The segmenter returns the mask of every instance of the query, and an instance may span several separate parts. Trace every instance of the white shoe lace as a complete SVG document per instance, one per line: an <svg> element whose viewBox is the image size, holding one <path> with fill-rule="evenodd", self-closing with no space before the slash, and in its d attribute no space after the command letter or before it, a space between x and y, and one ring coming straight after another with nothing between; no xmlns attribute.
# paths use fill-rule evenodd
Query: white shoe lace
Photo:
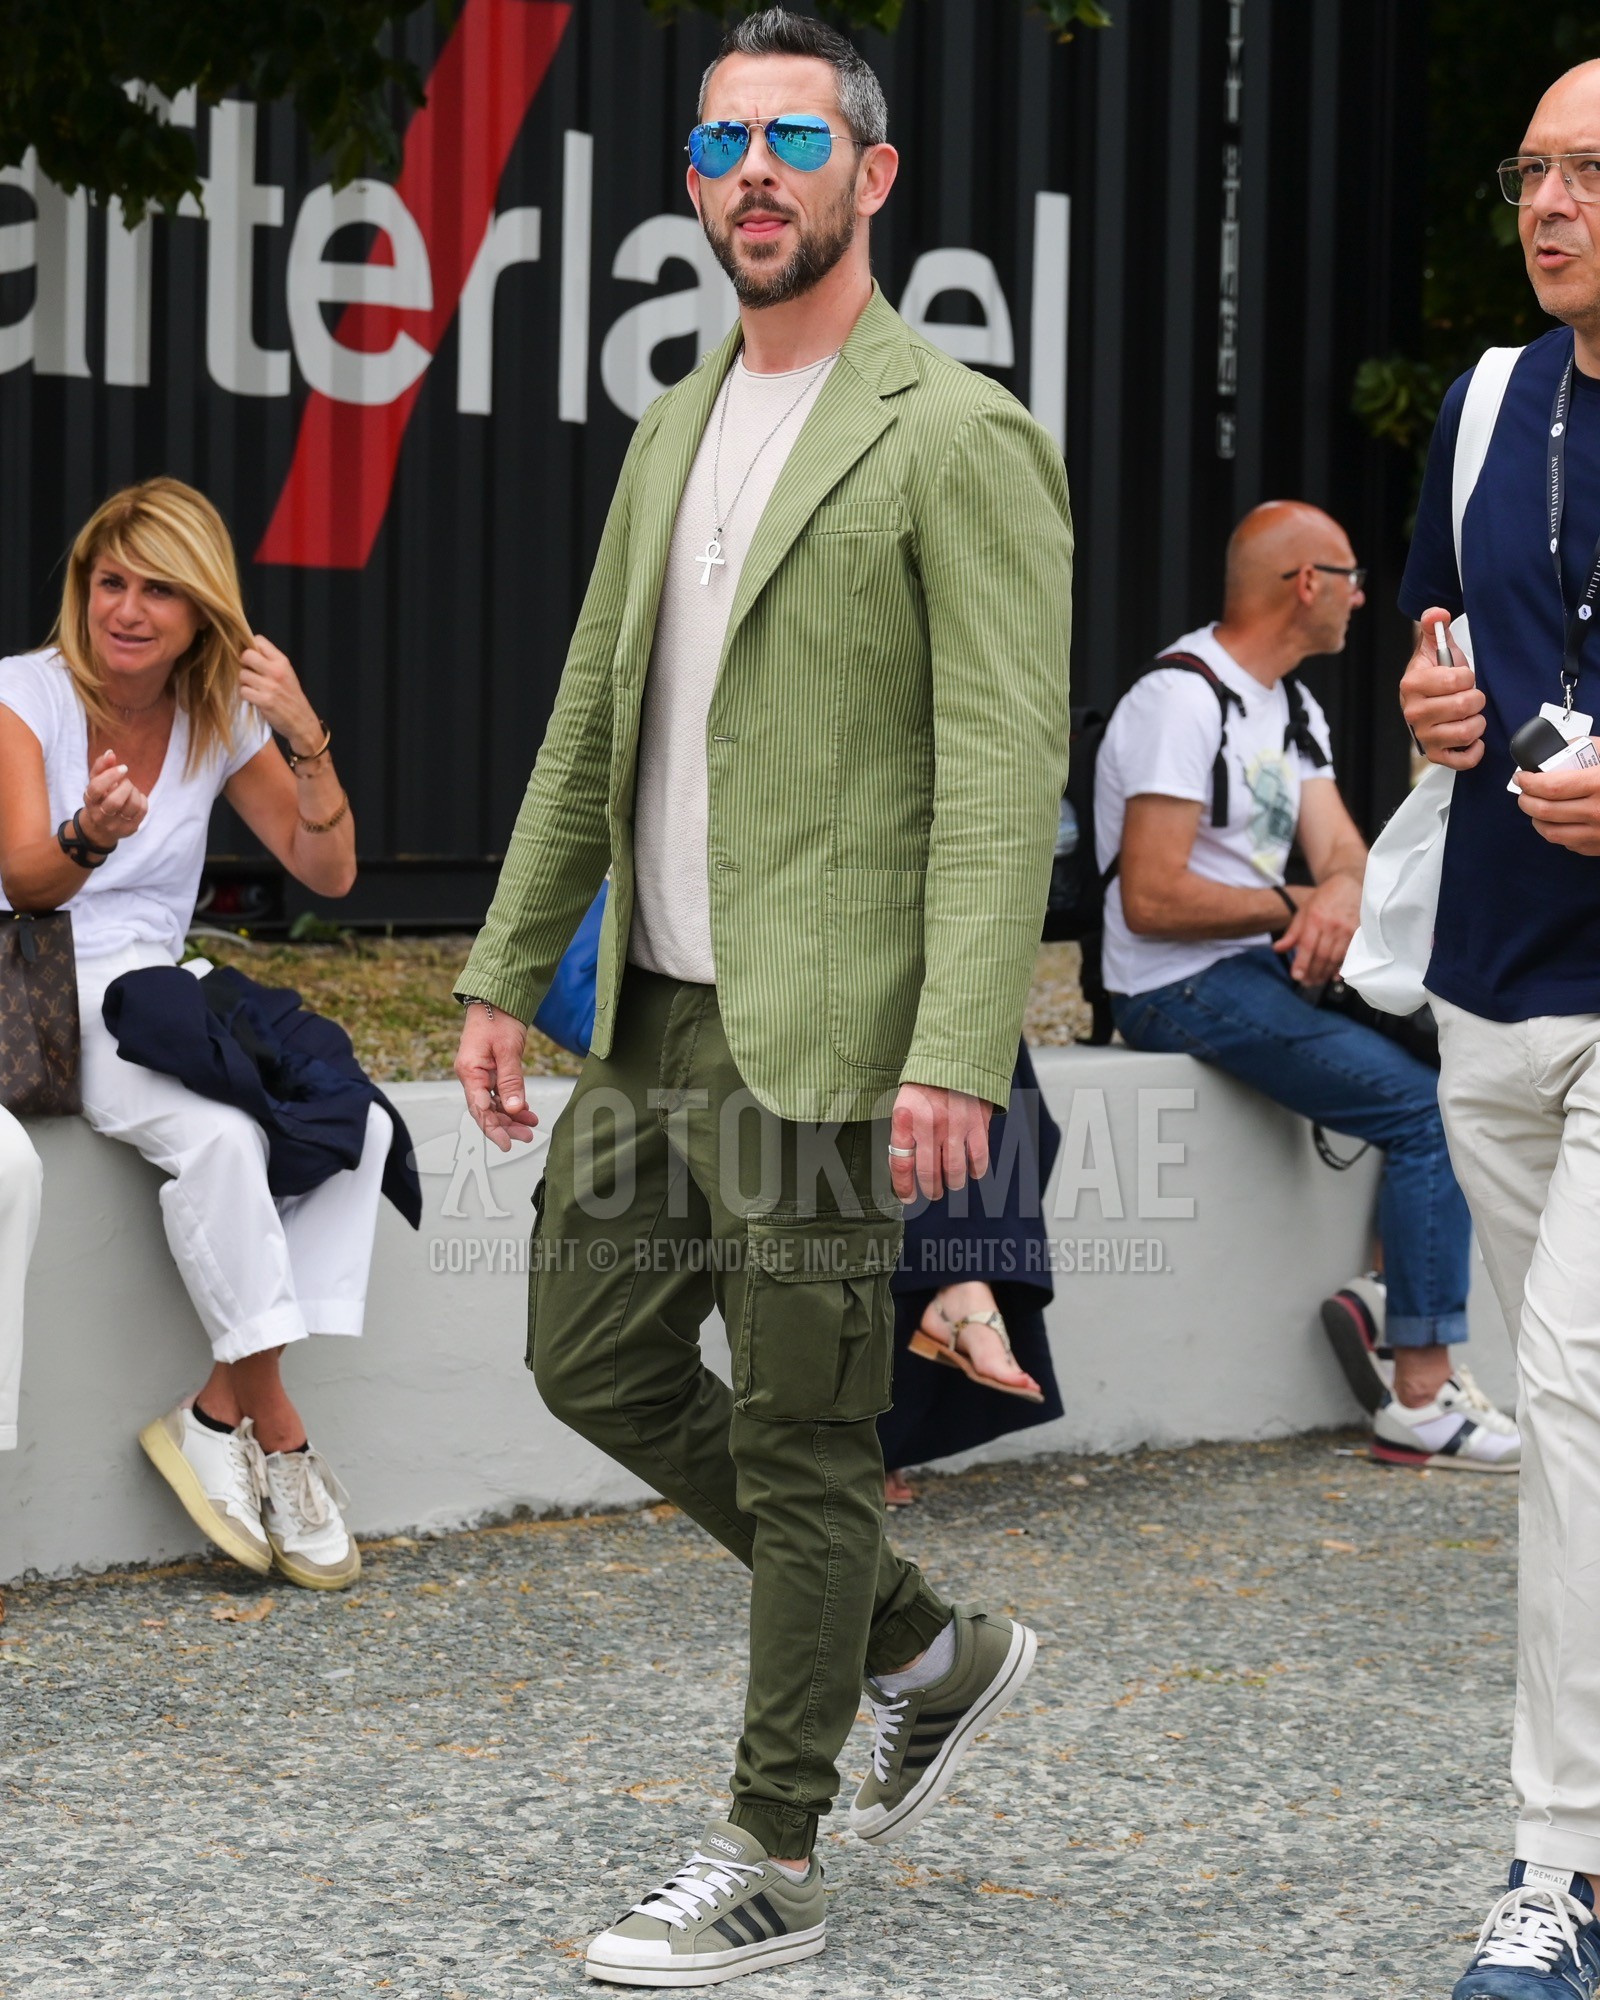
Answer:
<svg viewBox="0 0 1600 2000"><path fill-rule="evenodd" d="M681 1931L690 1920L717 1906L721 1898L747 1887L747 1880L761 1877L764 1871L761 1864L747 1864L721 1858L708 1857L698 1851L661 1887L629 1912L665 1922Z"/></svg>
<svg viewBox="0 0 1600 2000"><path fill-rule="evenodd" d="M1510 1435L1516 1428L1514 1421L1498 1409L1482 1390L1466 1366L1460 1363L1453 1371L1453 1379L1459 1391L1462 1403L1473 1412L1475 1419L1485 1428L1503 1435Z"/></svg>
<svg viewBox="0 0 1600 2000"><path fill-rule="evenodd" d="M268 1493L268 1476L265 1456L254 1434L253 1420L245 1417L229 1436L227 1447L228 1466L235 1485L236 1496L247 1513L258 1513Z"/></svg>
<svg viewBox="0 0 1600 2000"><path fill-rule="evenodd" d="M332 1524L338 1516L338 1509L348 1504L350 1495L319 1453L310 1445L303 1451L274 1454L265 1467L275 1510L292 1518L298 1527L313 1529Z"/></svg>
<svg viewBox="0 0 1600 2000"><path fill-rule="evenodd" d="M890 1762L909 1698L905 1693L895 1698L869 1696L866 1702L873 1718L875 1733L871 1757L872 1770L879 1783L888 1783Z"/></svg>
<svg viewBox="0 0 1600 2000"><path fill-rule="evenodd" d="M1527 1885L1511 1890L1493 1907L1480 1932L1474 1965L1523 1968L1550 1971L1564 1950L1569 1951L1575 1964L1579 1962L1578 1929L1590 1923L1592 1914L1579 1900L1564 1891Z"/></svg>

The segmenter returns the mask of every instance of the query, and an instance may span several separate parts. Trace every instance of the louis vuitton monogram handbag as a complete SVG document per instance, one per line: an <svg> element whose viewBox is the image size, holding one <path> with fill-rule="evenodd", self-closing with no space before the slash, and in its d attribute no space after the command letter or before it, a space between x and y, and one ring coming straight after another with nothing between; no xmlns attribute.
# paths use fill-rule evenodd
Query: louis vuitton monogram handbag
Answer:
<svg viewBox="0 0 1600 2000"><path fill-rule="evenodd" d="M22 1117L68 1116L82 1111L79 1081L80 1033L72 924L68 911L36 914L0 912L0 1105Z"/></svg>

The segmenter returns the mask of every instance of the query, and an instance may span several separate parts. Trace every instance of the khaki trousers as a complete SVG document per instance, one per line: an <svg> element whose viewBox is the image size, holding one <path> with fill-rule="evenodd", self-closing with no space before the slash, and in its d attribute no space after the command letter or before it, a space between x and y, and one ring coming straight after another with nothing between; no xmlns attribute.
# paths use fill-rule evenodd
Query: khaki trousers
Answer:
<svg viewBox="0 0 1600 2000"><path fill-rule="evenodd" d="M1518 1668L1511 1770L1519 1804L1515 1855L1524 1861L1600 1874L1600 1015L1541 1017L1513 1024L1491 1022L1434 998L1443 1055L1440 1100L1455 1171L1467 1199L1487 1268L1517 1350L1521 1436Z"/></svg>
<svg viewBox="0 0 1600 2000"><path fill-rule="evenodd" d="M884 1540L883 1467L875 1420L891 1400L893 1318L889 1284L902 1237L902 1211L887 1184L887 1120L825 1127L783 1121L746 1091L728 1049L714 990L628 968L611 1055L589 1060L552 1133L531 1262L529 1362L547 1407L695 1519L752 1571L747 1702L732 1782L732 1819L782 1858L806 1856L840 1783L835 1762L858 1711L863 1672L890 1672L927 1648L952 1610ZM733 1363L733 1391L702 1365L698 1336L714 1305L726 1324Z"/></svg>

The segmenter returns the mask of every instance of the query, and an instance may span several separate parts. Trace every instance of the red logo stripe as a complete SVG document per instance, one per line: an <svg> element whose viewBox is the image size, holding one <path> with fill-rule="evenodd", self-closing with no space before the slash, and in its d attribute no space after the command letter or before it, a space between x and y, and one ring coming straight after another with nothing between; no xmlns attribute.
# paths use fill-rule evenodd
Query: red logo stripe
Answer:
<svg viewBox="0 0 1600 2000"><path fill-rule="evenodd" d="M397 192L419 225L430 258L434 305L426 313L360 304L348 306L337 324L337 339L357 351L382 352L402 329L432 355L445 335L493 213L507 159L573 13L568 0L468 0L438 59L422 106L407 130ZM290 470L256 555L257 562L323 568L364 568L387 510L406 427L427 374L391 403L374 406L345 404L313 392L305 406ZM388 241L380 235L370 262L390 262Z"/></svg>

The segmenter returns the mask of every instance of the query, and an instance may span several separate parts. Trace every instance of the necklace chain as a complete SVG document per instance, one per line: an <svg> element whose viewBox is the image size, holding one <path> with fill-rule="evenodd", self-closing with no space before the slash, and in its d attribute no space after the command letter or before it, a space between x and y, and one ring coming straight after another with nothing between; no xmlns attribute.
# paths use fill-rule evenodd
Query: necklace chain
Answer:
<svg viewBox="0 0 1600 2000"><path fill-rule="evenodd" d="M140 705L130 705L112 700L111 705L125 719L130 720L138 716L153 712L165 703L169 692L168 686L164 685L153 701Z"/></svg>
<svg viewBox="0 0 1600 2000"><path fill-rule="evenodd" d="M837 350L812 365L805 384L764 439L753 456L737 488L725 511L720 503L720 455L732 382L739 364L730 369L722 395L713 461L713 499L716 516L713 539L719 542L726 524L737 505L760 457L815 385L823 369L837 357Z"/></svg>

